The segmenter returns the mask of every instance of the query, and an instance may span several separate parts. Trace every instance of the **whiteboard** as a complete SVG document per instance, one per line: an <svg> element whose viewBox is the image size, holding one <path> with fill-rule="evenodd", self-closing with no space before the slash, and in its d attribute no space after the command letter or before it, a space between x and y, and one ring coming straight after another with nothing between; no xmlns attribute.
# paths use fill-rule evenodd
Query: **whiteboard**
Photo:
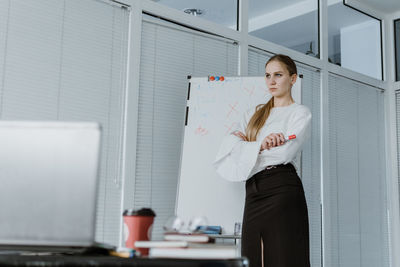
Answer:
<svg viewBox="0 0 400 267"><path fill-rule="evenodd" d="M233 234L235 222L242 222L245 194L245 182L230 182L225 180L217 174L212 164L215 158L223 137L231 132L235 125L239 123L245 111L269 100L271 96L266 85L264 77L224 77L224 81L209 81L207 76L201 78L191 78L189 82L189 96L187 102L187 124L185 128L176 206L176 215L186 223L195 217L202 216L207 218L208 225L217 225L222 226L224 234ZM299 77L292 89L292 95L296 103L301 103L301 81Z"/></svg>

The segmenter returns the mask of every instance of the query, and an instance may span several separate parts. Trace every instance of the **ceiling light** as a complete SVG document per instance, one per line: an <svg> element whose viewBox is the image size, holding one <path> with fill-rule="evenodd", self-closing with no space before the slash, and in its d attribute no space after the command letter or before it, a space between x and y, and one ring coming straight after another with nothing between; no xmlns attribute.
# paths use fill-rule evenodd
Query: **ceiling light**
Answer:
<svg viewBox="0 0 400 267"><path fill-rule="evenodd" d="M184 9L184 12L188 14L196 16L200 16L204 14L205 13L204 10L193 8L186 8L188 9Z"/></svg>

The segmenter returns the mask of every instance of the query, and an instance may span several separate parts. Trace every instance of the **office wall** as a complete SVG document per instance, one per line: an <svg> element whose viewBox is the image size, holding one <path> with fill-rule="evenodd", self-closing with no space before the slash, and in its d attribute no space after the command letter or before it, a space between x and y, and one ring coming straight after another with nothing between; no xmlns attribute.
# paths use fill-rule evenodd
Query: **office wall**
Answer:
<svg viewBox="0 0 400 267"><path fill-rule="evenodd" d="M384 95L382 90L340 76L329 74L329 127L328 131L329 149L329 179L325 185L329 193L325 198L325 206L330 214L330 227L326 232L327 252L331 266L389 266L389 240L387 216L386 170L384 136Z"/></svg>
<svg viewBox="0 0 400 267"><path fill-rule="evenodd" d="M396 121L397 139L397 153L398 169L398 173L400 173L400 88L398 89L397 90L395 95L396 97ZM400 191L400 177L397 177L398 183L397 185L399 188ZM399 200L400 203L400 197L398 200Z"/></svg>
<svg viewBox="0 0 400 267"><path fill-rule="evenodd" d="M121 217L120 205L121 189L121 157L124 109L126 66L126 57L129 11L119 6L93 0L50 1L46 0L0 0L0 120L50 120L73 121L94 121L102 124L102 142L100 176L96 226L96 240L117 245L119 240L119 228Z"/></svg>
<svg viewBox="0 0 400 267"><path fill-rule="evenodd" d="M238 59L238 47L232 41L203 34L157 19L146 17L142 24L142 40L139 101L139 105L135 183L133 188L126 190L132 193L129 203L125 203L126 206L132 205L136 208L147 207L152 207L157 214L153 231L153 239L161 239L163 231L162 227L170 216L174 216L181 152L181 147L183 139L184 121L188 83L187 76L206 76L210 74L221 75L237 75Z"/></svg>

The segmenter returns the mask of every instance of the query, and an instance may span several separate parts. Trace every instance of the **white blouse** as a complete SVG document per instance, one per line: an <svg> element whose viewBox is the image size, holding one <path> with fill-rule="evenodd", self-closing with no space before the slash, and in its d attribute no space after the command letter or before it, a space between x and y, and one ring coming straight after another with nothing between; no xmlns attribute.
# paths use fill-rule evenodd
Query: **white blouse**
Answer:
<svg viewBox="0 0 400 267"><path fill-rule="evenodd" d="M255 111L255 107L245 112L241 122L234 131L224 137L216 158L213 164L218 174L228 181L245 181L268 166L282 164L292 163L298 171L296 160L303 144L309 137L311 133L311 112L306 106L295 103L288 106L272 108L269 116L265 124L260 130L256 140L252 142L244 141L240 138L234 135L233 132L238 131L244 133L248 123ZM266 149L260 152L261 145L264 138L272 133L283 133L286 139L291 135L296 135L296 138L289 141L280 146L273 147L268 150Z"/></svg>

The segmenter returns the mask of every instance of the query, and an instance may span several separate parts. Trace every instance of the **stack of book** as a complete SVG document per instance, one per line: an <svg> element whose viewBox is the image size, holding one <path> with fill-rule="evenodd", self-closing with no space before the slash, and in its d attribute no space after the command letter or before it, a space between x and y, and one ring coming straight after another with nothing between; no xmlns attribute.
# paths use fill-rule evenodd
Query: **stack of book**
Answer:
<svg viewBox="0 0 400 267"><path fill-rule="evenodd" d="M139 248L150 248L149 255L150 257L161 258L175 258L198 259L228 259L241 257L236 245L217 244L214 243L215 239L205 234L199 234L165 233L164 236L164 241L139 241L135 242L135 246Z"/></svg>

